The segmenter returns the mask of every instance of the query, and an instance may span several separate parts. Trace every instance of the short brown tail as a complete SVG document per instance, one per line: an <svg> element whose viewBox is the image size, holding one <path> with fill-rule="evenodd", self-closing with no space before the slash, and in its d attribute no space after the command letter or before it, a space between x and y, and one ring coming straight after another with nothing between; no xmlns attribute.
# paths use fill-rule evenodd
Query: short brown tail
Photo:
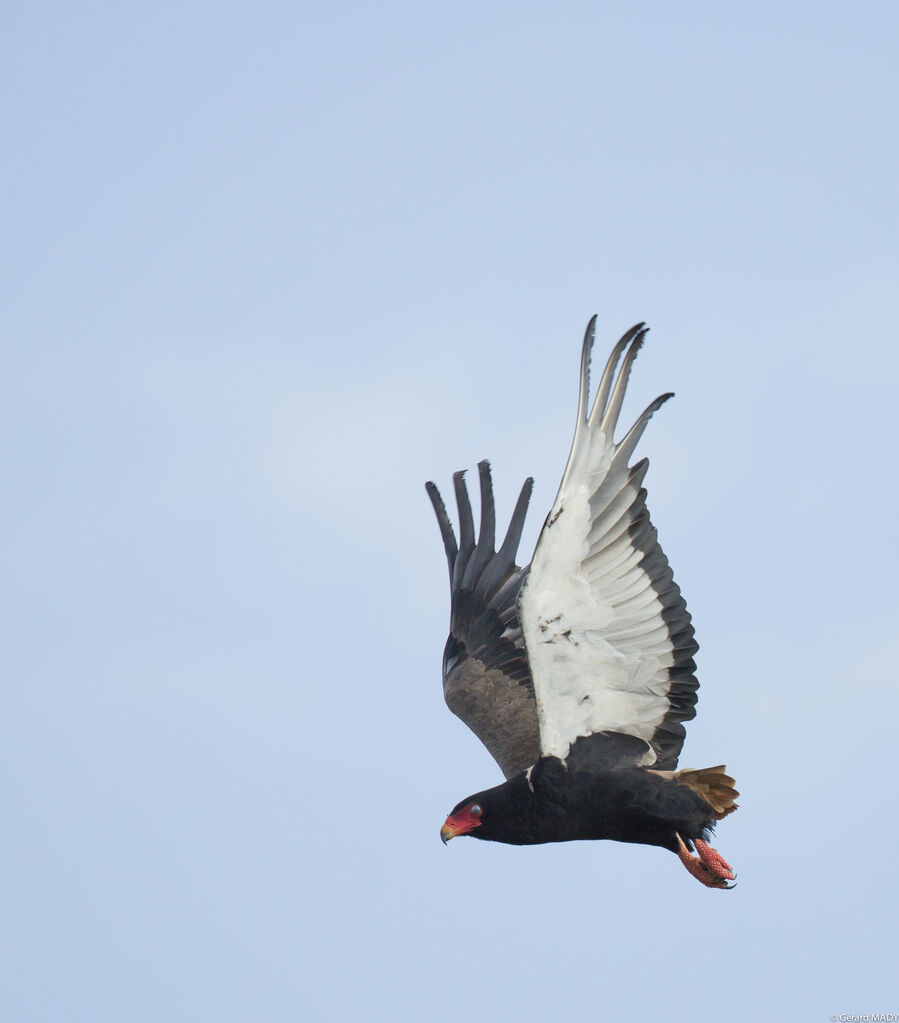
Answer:
<svg viewBox="0 0 899 1023"><path fill-rule="evenodd" d="M735 801L740 794L734 787L734 779L726 774L725 764L700 770L684 769L673 774L674 780L692 790L711 806L718 821L737 809L738 805Z"/></svg>

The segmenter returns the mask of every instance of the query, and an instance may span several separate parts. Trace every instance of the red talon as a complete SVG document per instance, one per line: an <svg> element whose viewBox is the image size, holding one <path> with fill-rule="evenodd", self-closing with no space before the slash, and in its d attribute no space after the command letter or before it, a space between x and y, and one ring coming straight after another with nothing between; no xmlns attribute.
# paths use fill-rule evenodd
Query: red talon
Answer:
<svg viewBox="0 0 899 1023"><path fill-rule="evenodd" d="M718 888L729 889L735 886L727 883L734 880L735 876L730 866L717 851L701 840L696 839L693 843L699 856L693 856L678 833L677 836L679 847L678 856L688 871L705 886Z"/></svg>
<svg viewBox="0 0 899 1023"><path fill-rule="evenodd" d="M734 879L733 871L731 867L716 850L702 840L696 839L694 845L703 863L713 872L730 880Z"/></svg>

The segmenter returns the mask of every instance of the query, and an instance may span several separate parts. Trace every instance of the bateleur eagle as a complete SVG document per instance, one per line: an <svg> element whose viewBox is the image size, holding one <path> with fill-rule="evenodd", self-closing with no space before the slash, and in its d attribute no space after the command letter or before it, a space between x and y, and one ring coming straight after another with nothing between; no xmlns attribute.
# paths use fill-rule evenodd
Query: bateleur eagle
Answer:
<svg viewBox="0 0 899 1023"><path fill-rule="evenodd" d="M582 351L577 419L573 442L558 494L541 531L530 566L519 567L515 560L534 480L525 481L503 542L495 549L495 512L489 462L479 463L481 506L477 538L463 471L453 477L460 524L458 542L437 486L427 483L447 555L451 588L450 630L443 658L444 695L449 708L475 732L501 767L507 781L459 801L440 831L444 842L459 835L519 845L586 839L607 839L661 846L677 854L691 874L710 888L732 888L733 870L707 842L715 823L736 809L734 783L724 766L675 771L685 736L684 722L696 716L695 629L650 520L642 484L649 461L628 464L648 421L672 394L657 397L617 443L614 435L631 368L648 330L642 323L631 328L613 348L590 407L589 375L596 316L587 327Z"/></svg>

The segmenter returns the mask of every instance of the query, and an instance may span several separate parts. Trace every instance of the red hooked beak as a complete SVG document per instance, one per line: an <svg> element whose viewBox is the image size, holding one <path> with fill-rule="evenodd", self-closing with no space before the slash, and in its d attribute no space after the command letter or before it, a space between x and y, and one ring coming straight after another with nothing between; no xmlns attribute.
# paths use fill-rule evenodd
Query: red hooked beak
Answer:
<svg viewBox="0 0 899 1023"><path fill-rule="evenodd" d="M461 811L454 816L448 816L440 832L441 838L444 844L448 843L452 838L469 833L481 824L481 820L466 811Z"/></svg>

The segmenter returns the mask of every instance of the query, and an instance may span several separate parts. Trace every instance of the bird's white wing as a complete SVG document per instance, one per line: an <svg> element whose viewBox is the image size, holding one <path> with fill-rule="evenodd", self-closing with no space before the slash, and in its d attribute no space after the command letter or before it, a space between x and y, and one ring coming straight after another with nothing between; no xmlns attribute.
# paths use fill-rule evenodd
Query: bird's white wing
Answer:
<svg viewBox="0 0 899 1023"><path fill-rule="evenodd" d="M644 763L667 769L675 767L685 734L682 722L695 716L696 688L694 653L698 650L686 606L648 516L642 483L649 462L645 459L629 467L629 460L651 416L672 394L656 398L617 444L614 434L632 364L647 332L641 323L625 334L615 347L603 373L592 409L588 411L590 357L595 329L595 316L587 328L582 355L578 418L572 448L556 500L541 533L520 598L520 617L534 686L542 755L565 759L576 738L600 732L626 733L648 743Z"/></svg>

